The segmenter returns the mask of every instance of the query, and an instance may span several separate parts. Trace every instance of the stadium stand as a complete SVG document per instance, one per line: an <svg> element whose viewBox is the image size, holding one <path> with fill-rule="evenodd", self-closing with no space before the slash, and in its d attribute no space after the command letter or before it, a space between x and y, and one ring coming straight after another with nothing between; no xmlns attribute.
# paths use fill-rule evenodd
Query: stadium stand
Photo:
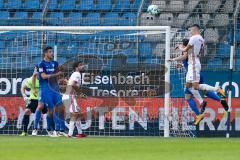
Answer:
<svg viewBox="0 0 240 160"><path fill-rule="evenodd" d="M65 25L96 26L106 25L113 26L123 25L121 26L142 25L152 26L155 25L169 25L176 31L184 29L194 23L199 23L204 30L203 31L207 45L207 51L208 55L222 55L227 56L229 49L229 44L225 44L231 41L231 34L229 28L231 28L232 22L232 13L234 9L235 0L214 0L210 1L206 0L158 0L154 1L144 0L50 0L48 5L46 0L0 0L0 25ZM159 6L161 14L156 16L149 15L146 11L148 4L154 4ZM212 61L207 59L206 66L212 66L214 63L221 64L220 60ZM47 4L47 9L46 13L42 18L42 8ZM239 66L239 49L237 49L236 62ZM240 33L238 30L236 38L240 42ZM158 54L153 52L156 48L152 48L152 55ZM150 54L147 50L143 57ZM159 47L161 44L157 44L153 47ZM3 43L1 43L0 47L4 48ZM144 6L140 8L142 1ZM143 44L145 47L149 44ZM216 53L212 53L214 50ZM128 53L128 51L123 53Z"/></svg>

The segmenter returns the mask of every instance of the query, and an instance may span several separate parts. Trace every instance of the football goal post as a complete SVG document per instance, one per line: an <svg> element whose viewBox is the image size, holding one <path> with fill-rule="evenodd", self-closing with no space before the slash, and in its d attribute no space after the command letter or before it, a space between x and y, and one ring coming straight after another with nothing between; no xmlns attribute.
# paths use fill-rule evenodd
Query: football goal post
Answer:
<svg viewBox="0 0 240 160"><path fill-rule="evenodd" d="M193 117L184 99L183 91L184 85L184 73L182 68L176 67L179 64L172 64L167 61L174 51L174 45L178 43L173 37L170 26L0 26L0 87L0 134L20 134L25 105L21 95L20 89L22 84L32 75L34 65L40 63L42 56L42 49L46 46L52 46L54 49L54 59L65 67L63 78L67 80L70 76L72 72L72 63L80 61L86 65L85 70L82 74L82 87L86 88L86 98L78 98L77 102L81 109L82 117L81 116L83 132L89 135L100 136L162 136L166 137L173 136L194 136L190 122L193 122ZM40 125L41 133L45 135L46 121L44 114ZM29 127L29 131L31 131L34 114L31 115ZM68 119L66 116L66 128L68 125Z"/></svg>

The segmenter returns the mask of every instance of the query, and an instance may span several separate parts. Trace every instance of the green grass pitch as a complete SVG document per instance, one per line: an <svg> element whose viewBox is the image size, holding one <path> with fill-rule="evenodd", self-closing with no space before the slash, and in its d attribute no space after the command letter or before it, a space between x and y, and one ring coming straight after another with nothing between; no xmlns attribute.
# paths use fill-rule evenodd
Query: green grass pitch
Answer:
<svg viewBox="0 0 240 160"><path fill-rule="evenodd" d="M236 138L224 139L226 138L169 138L167 139L155 137L119 137L115 138L107 137L92 137L81 139L68 139L63 137L59 138L41 137L0 136L0 160L240 160L240 139Z"/></svg>

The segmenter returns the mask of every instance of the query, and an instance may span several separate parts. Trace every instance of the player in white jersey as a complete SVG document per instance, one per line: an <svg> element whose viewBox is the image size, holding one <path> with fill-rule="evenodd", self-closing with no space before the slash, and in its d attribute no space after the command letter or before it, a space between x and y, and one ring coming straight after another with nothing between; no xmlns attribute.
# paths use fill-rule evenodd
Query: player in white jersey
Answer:
<svg viewBox="0 0 240 160"><path fill-rule="evenodd" d="M188 45L186 47L182 45L177 46L176 49L178 49L182 51L183 52L187 53L188 61L188 70L186 76L186 87L194 96L199 102L201 106L201 108L205 108L207 104L207 102L203 100L198 90L199 88L200 75L201 69L201 65L199 57L204 54L204 40L200 34L200 29L199 25L195 24L191 26L191 32L192 36L189 41ZM195 125L199 124L199 123L203 118L203 114L200 114L196 116Z"/></svg>
<svg viewBox="0 0 240 160"><path fill-rule="evenodd" d="M69 128L68 137L72 137L75 126L76 125L78 132L79 133L75 136L78 138L86 137L87 136L82 133L81 122L81 120L80 113L81 115L80 108L77 103L76 96L79 95L79 91L78 91L81 84L82 79L81 76L80 71L84 70L85 65L81 62L75 62L73 65L73 72L68 81L68 86L67 84L66 92L63 96L63 100L65 103L66 108L68 109L70 113L70 117ZM67 102L66 100L67 98Z"/></svg>

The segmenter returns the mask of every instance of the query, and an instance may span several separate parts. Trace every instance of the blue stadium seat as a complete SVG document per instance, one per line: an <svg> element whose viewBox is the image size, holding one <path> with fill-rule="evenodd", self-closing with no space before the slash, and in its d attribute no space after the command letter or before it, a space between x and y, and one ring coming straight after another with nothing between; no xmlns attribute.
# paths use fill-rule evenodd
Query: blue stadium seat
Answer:
<svg viewBox="0 0 240 160"><path fill-rule="evenodd" d="M62 24L63 20L63 13L61 12L52 12L48 18L49 18L48 21L49 24L54 25L58 25Z"/></svg>
<svg viewBox="0 0 240 160"><path fill-rule="evenodd" d="M25 0L24 7L24 8L31 9L39 9L40 7L40 0Z"/></svg>
<svg viewBox="0 0 240 160"><path fill-rule="evenodd" d="M11 68L12 63L11 62L11 57L1 57L0 60L0 68L2 69Z"/></svg>
<svg viewBox="0 0 240 160"><path fill-rule="evenodd" d="M61 9L64 10L72 10L76 8L76 5L75 0L62 0L61 3Z"/></svg>
<svg viewBox="0 0 240 160"><path fill-rule="evenodd" d="M82 13L77 13L73 12L69 14L69 19L68 17L65 21L64 19L64 24L67 25L77 25L77 26L82 24Z"/></svg>
<svg viewBox="0 0 240 160"><path fill-rule="evenodd" d="M7 23L9 16L9 12L7 11L1 11L0 14L0 25L7 25Z"/></svg>
<svg viewBox="0 0 240 160"><path fill-rule="evenodd" d="M119 14L115 12L109 12L111 13L107 13L103 16L102 20L102 24L106 25L106 26L110 25L108 26L114 25L112 26L120 24L119 23Z"/></svg>
<svg viewBox="0 0 240 160"><path fill-rule="evenodd" d="M15 18L20 19L27 19L28 17L28 13L26 12L16 12L15 14Z"/></svg>
<svg viewBox="0 0 240 160"><path fill-rule="evenodd" d="M95 3L94 5L94 0L81 0L80 3L80 5L76 6L76 9L83 10L95 10L96 8Z"/></svg>
<svg viewBox="0 0 240 160"><path fill-rule="evenodd" d="M130 4L129 0L115 0L115 4L113 5L115 5L114 10L118 10L121 11L125 10L130 9Z"/></svg>
<svg viewBox="0 0 240 160"><path fill-rule="evenodd" d="M8 7L6 8L13 9L18 9L22 7L22 1L20 0L8 0L8 6L7 4Z"/></svg>
<svg viewBox="0 0 240 160"><path fill-rule="evenodd" d="M135 0L130 4L130 8L136 10L138 10L141 4L141 1L143 0ZM145 4L146 4L146 3L145 2Z"/></svg>
<svg viewBox="0 0 240 160"><path fill-rule="evenodd" d="M17 12L16 11L15 16L12 20L11 18L11 24L20 25L26 25L30 22L28 18L28 13L26 12Z"/></svg>
<svg viewBox="0 0 240 160"><path fill-rule="evenodd" d="M83 25L86 26L95 26L93 25L97 26L100 25L100 14L98 13L89 13L84 17L83 18Z"/></svg>
<svg viewBox="0 0 240 160"><path fill-rule="evenodd" d="M1 11L0 14L0 19L4 19L9 17L9 12L7 11Z"/></svg>
<svg viewBox="0 0 240 160"><path fill-rule="evenodd" d="M52 10L53 9L58 9L58 0L50 0L50 2L48 6L48 9Z"/></svg>
<svg viewBox="0 0 240 160"><path fill-rule="evenodd" d="M97 48L96 43L85 42L84 41L80 47L80 53L85 54L97 54Z"/></svg>
<svg viewBox="0 0 240 160"><path fill-rule="evenodd" d="M237 48L236 55L237 59L236 60L237 71L240 71L240 44Z"/></svg>
<svg viewBox="0 0 240 160"><path fill-rule="evenodd" d="M99 10L111 10L112 8L112 0L100 0L96 1L98 2L96 6L96 9Z"/></svg>
<svg viewBox="0 0 240 160"><path fill-rule="evenodd" d="M230 45L233 41L233 37L231 31L227 34L227 41ZM239 39L240 41L240 36Z"/></svg>
<svg viewBox="0 0 240 160"><path fill-rule="evenodd" d="M4 0L0 0L0 7L1 9L5 7L4 4Z"/></svg>
<svg viewBox="0 0 240 160"><path fill-rule="evenodd" d="M135 57L128 57L127 60L128 63L137 63L137 58Z"/></svg>
<svg viewBox="0 0 240 160"><path fill-rule="evenodd" d="M240 31L237 31L236 37L236 41L239 42L240 42Z"/></svg>
<svg viewBox="0 0 240 160"><path fill-rule="evenodd" d="M33 12L32 20L33 19L40 19L42 16L42 12Z"/></svg>
<svg viewBox="0 0 240 160"><path fill-rule="evenodd" d="M207 68L212 69L216 68L214 69L216 69L221 66L222 66L222 60L219 58L216 58L208 60L207 64Z"/></svg>
<svg viewBox="0 0 240 160"><path fill-rule="evenodd" d="M1 40L0 43L0 50L4 49L5 47L5 42Z"/></svg>
<svg viewBox="0 0 240 160"><path fill-rule="evenodd" d="M240 71L240 58L237 58L236 61L237 71Z"/></svg>
<svg viewBox="0 0 240 160"><path fill-rule="evenodd" d="M42 16L42 12L33 12L32 16L28 18L30 18L31 19L26 21L29 22L26 24L31 25L40 25L42 21L40 20Z"/></svg>
<svg viewBox="0 0 240 160"><path fill-rule="evenodd" d="M151 43L139 43L139 45L140 57L151 57L152 55L152 50L153 46L152 48Z"/></svg>
<svg viewBox="0 0 240 160"><path fill-rule="evenodd" d="M222 57L229 57L230 51L230 45L225 43L219 43L217 46L217 51L216 52L217 56Z"/></svg>
<svg viewBox="0 0 240 160"><path fill-rule="evenodd" d="M67 61L66 58L62 57L58 57L58 59L57 60L59 64L62 64Z"/></svg>
<svg viewBox="0 0 240 160"><path fill-rule="evenodd" d="M32 63L33 65L38 64L40 63L41 59L40 57L33 57L32 59Z"/></svg>
<svg viewBox="0 0 240 160"><path fill-rule="evenodd" d="M138 23L136 21L137 19L137 15L134 13L130 12L126 12L126 14L125 12L121 18L120 23L120 24L124 26L134 26Z"/></svg>

